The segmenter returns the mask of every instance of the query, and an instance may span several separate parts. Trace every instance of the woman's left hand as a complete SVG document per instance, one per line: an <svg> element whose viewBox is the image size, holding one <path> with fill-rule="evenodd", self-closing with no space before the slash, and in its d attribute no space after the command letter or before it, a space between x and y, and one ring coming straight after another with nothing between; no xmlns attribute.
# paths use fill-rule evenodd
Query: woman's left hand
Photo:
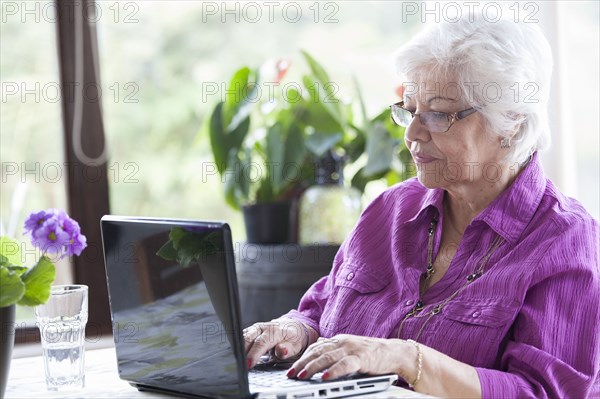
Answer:
<svg viewBox="0 0 600 399"><path fill-rule="evenodd" d="M412 359L416 357L416 348L402 340L366 337L342 334L329 338L320 338L306 349L302 357L293 364L287 374L289 378L310 379L316 372L325 371L321 379L332 380L356 372L370 374L379 374L394 373L399 374L401 360L407 358Z"/></svg>

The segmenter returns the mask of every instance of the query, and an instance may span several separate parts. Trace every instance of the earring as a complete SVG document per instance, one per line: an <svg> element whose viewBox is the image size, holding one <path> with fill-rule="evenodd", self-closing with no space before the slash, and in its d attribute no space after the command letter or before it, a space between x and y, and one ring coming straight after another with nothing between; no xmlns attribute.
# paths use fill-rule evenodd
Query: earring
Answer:
<svg viewBox="0 0 600 399"><path fill-rule="evenodd" d="M510 142L510 138L504 138L501 140L500 147L503 148L510 148L511 144Z"/></svg>

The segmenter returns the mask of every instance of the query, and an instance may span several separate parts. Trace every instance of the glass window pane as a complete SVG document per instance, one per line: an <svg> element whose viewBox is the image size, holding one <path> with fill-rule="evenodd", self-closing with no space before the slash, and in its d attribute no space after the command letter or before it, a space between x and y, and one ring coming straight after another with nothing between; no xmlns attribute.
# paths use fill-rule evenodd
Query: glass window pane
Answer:
<svg viewBox="0 0 600 399"><path fill-rule="evenodd" d="M566 125L569 131L561 132L567 140L573 140L575 168L576 172L576 197L596 219L600 219L600 142L598 112L600 106L598 93L600 89L599 37L600 3L593 1L570 1L561 3L561 33L564 40L565 70L564 78L567 80L563 86L569 90L568 101L563 104L568 118Z"/></svg>
<svg viewBox="0 0 600 399"><path fill-rule="evenodd" d="M301 57L300 50L305 49L325 66L344 99L354 96L353 75L360 83L370 116L374 116L397 99L394 89L396 78L389 55L419 27L414 23L399 24L398 19L401 14L401 2L290 2L273 4L258 2L171 2L99 3L103 16L99 23L99 44L104 97L105 124L111 150L109 165L110 177L111 212L118 214L224 219L232 225L234 237L238 241L245 237L241 213L233 210L225 204L220 176L209 172L213 160L208 138L199 136L198 132L207 115L224 94L225 86L233 72L244 65L257 67L268 60L291 59L290 81L299 82L308 69Z"/></svg>
<svg viewBox="0 0 600 399"><path fill-rule="evenodd" d="M52 0L35 2L2 2L2 23L0 27L0 67L2 102L0 110L0 124L1 138L0 153L2 168L0 216L1 234L10 236L24 243L24 264L31 267L39 257L22 231L23 222L30 212L51 208L67 209L66 189L67 177L64 161L61 110L61 97L55 36L55 19L52 13L54 9ZM57 269L56 284L72 282L70 266L67 259L56 263ZM33 308L17 306L17 321L33 320Z"/></svg>

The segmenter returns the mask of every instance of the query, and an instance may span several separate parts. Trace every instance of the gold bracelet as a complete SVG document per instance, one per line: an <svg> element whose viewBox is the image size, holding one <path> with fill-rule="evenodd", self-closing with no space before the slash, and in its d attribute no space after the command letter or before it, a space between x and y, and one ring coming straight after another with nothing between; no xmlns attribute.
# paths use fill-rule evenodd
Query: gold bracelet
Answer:
<svg viewBox="0 0 600 399"><path fill-rule="evenodd" d="M417 352L417 373L416 377L412 383L408 382L408 384L411 389L415 387L415 386L419 381L421 377L422 371L422 365L423 357L421 349L420 344L415 341L411 339L409 339L406 341L414 345L415 345Z"/></svg>

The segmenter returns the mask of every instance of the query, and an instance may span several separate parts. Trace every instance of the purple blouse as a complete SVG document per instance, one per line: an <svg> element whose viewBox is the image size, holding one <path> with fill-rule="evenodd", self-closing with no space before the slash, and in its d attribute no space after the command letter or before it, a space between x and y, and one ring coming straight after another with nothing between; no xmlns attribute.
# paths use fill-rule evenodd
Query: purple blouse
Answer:
<svg viewBox="0 0 600 399"><path fill-rule="evenodd" d="M470 223L445 275L424 294L423 310L403 323L399 338L406 339L418 337L419 342L475 367L481 382L483 398L573 398L600 397L600 308L599 225L576 200L566 197L546 178L536 153L511 186L502 193ZM438 251L443 221L443 189L428 190L414 178L388 189L368 206L337 254L330 274L316 282L304 295L297 310L290 311L287 316L303 321L327 338L341 333L375 337L397 338L401 321L414 306L419 296L419 280L426 267L428 230L432 219L439 214L439 222L434 235L434 260ZM474 271L497 236L505 240L491 255L483 274L452 299L435 315L429 318L434 307L444 301L466 283L466 277Z"/></svg>

